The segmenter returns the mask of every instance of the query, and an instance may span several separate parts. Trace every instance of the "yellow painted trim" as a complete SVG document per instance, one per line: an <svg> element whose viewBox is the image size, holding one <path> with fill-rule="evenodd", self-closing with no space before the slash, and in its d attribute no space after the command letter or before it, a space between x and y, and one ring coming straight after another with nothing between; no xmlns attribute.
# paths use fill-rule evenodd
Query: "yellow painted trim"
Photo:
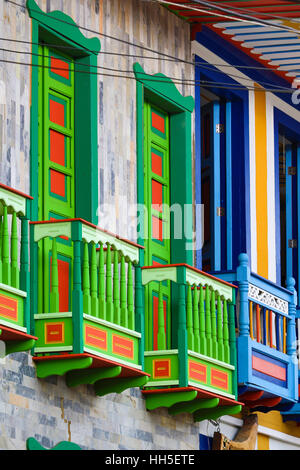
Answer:
<svg viewBox="0 0 300 470"><path fill-rule="evenodd" d="M258 433L257 438L257 450L269 450L269 437L265 435L261 434Z"/></svg>
<svg viewBox="0 0 300 470"><path fill-rule="evenodd" d="M255 143L256 165L256 211L257 233L257 274L268 279L268 230L267 179L267 138L266 115L266 94L262 91L254 91L255 107Z"/></svg>
<svg viewBox="0 0 300 470"><path fill-rule="evenodd" d="M267 413L257 413L258 417L258 424L267 428L281 432L294 437L300 438L300 426L298 426L296 422L291 421L287 422L283 422L282 417L278 411L271 411Z"/></svg>

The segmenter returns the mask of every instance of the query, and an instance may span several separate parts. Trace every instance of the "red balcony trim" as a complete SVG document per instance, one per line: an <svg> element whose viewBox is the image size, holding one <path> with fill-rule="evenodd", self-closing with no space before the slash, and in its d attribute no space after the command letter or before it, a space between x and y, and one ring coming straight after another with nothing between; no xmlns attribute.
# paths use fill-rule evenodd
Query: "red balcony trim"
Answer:
<svg viewBox="0 0 300 470"><path fill-rule="evenodd" d="M32 197L28 195L27 194L15 189L8 186L2 183L0 183L0 187L2 187L2 188L19 195L26 198L33 200L33 197Z"/></svg>
<svg viewBox="0 0 300 470"><path fill-rule="evenodd" d="M0 340L7 341L29 340L31 339L38 340L38 337L29 334L18 330L13 328L8 327L1 324L1 321L0 323L0 328L2 332L0 336Z"/></svg>
<svg viewBox="0 0 300 470"><path fill-rule="evenodd" d="M90 368L96 368L114 366L121 366L122 368L121 374L117 378L136 376L146 376L150 377L151 375L139 369L132 367L119 363L117 359L115 361L104 358L88 353L62 353L62 354L43 356L33 356L33 361L36 362L56 360L70 359L77 358L91 357L94 360Z"/></svg>

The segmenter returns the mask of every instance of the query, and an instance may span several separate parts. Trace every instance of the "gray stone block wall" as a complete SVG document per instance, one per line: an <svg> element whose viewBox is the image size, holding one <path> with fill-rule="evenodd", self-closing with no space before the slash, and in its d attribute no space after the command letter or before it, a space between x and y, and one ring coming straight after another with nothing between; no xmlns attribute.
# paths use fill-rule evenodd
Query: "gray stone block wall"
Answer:
<svg viewBox="0 0 300 470"><path fill-rule="evenodd" d="M35 368L30 353L15 353L0 360L0 449L25 449L27 438L34 437L44 446L48 448L63 440L75 442L84 449L111 450L126 449L133 450L148 449L163 450L174 449L191 450L198 449L200 424L193 422L191 416L184 414L174 417L169 416L165 409L148 412L145 407L145 402L138 388L128 390L120 394L110 394L103 397L96 397L92 386L80 386L73 389L66 386L64 377L52 376L46 379L37 379Z"/></svg>

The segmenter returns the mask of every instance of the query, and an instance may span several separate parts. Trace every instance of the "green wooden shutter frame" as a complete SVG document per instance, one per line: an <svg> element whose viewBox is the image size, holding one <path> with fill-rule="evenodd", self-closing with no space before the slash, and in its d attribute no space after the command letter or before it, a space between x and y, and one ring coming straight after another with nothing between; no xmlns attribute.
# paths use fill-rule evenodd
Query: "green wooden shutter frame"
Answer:
<svg viewBox="0 0 300 470"><path fill-rule="evenodd" d="M154 260L158 261L162 264L170 264L171 260L170 253L170 218L168 208L170 204L170 186L169 163L169 115L148 102L144 102L144 133L145 137L144 142L144 172L145 202L148 212L147 229L148 227L148 236L145 242L145 265L152 265ZM171 344L170 323L171 301L171 289L170 282L166 281L160 285L155 281L149 285L145 286L145 295L148 301L145 307L145 320L148 326L147 330L148 336L146 342L147 348L152 349L154 340L153 333L153 296L158 298L160 288L163 300L166 302L166 318L167 340L167 345L169 348ZM152 191L152 180L162 184L163 203L164 205L161 213L153 208ZM165 137L159 136L159 133L155 133L151 126L152 118L152 111L164 118L165 126ZM156 240L153 236L152 231L152 215L161 220L163 225L163 241ZM152 151L156 152L162 156L162 177L152 171Z"/></svg>
<svg viewBox="0 0 300 470"><path fill-rule="evenodd" d="M42 70L39 66L44 64L39 44L46 43L56 46L71 46L70 49L65 49L74 61L75 70L86 72L92 67L97 65L97 55L100 51L101 45L98 38L85 38L72 18L60 11L45 13L40 9L34 0L27 0L26 6L32 21L32 56L31 131L30 163L31 167L31 193L34 198L32 208L32 220L39 220L41 216L38 212L38 188L42 181L37 179L39 152L43 145L41 133L38 133L38 124L42 110L40 105L43 91L39 86ZM74 149L75 163L75 177L77 184L75 193L76 217L83 218L97 225L98 189L98 158L97 111L98 107L97 80L97 75L85 73L76 73L74 94L75 106ZM32 328L30 333L34 335L34 326L33 315L43 309L38 303L36 284L43 285L43 280L37 266L43 262L43 250L39 250L32 240L30 252L32 274L31 279L31 322Z"/></svg>
<svg viewBox="0 0 300 470"><path fill-rule="evenodd" d="M38 155L41 144L38 135L37 123L40 112L38 94L42 92L38 87L41 61L39 44L50 43L54 46L70 46L70 50L65 49L74 60L75 71L79 70L84 73L75 73L75 145L76 179L80 182L76 190L76 216L97 224L98 190L98 166L97 105L98 101L97 90L97 75L85 73L92 67L97 65L97 55L100 51L101 45L98 38L85 38L72 18L60 11L55 11L48 13L43 12L38 6L34 0L27 0L26 6L32 21L32 92L31 115L31 147L30 151L31 163L31 192L34 198L33 207L33 220L38 220L38 208L37 204L38 184L36 176L38 172ZM89 155L91 158L81 158L82 155Z"/></svg>
<svg viewBox="0 0 300 470"><path fill-rule="evenodd" d="M137 108L137 121L136 125L137 141L137 201L140 208L146 199L144 183L144 138L144 100L170 114L170 153L171 157L170 172L170 204L178 203L184 212L184 204L192 204L193 200L192 191L192 158L191 135L191 114L194 108L194 98L190 96L184 97L178 90L171 79L160 73L152 75L148 75L139 64L135 63L133 67L137 84L136 90ZM183 238L178 240L171 239L171 263L186 263L193 266L193 250L186 250L186 243L192 240L193 221L191 215L189 219L185 221L188 228L188 234L182 223ZM172 348L178 347L176 326L179 313L178 308L173 303L172 316L176 320L172 322ZM144 232L146 224L143 214L139 214L139 224L138 243L146 247ZM181 286L173 285L172 290L172 296L178 296L177 289ZM173 216L171 213L170 224L171 233L173 233Z"/></svg>

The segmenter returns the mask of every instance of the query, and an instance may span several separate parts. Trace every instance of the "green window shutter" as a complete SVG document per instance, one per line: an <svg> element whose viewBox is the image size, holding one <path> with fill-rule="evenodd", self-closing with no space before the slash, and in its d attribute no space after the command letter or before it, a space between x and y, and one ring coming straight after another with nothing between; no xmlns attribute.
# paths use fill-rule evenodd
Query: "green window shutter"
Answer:
<svg viewBox="0 0 300 470"><path fill-rule="evenodd" d="M171 258L170 235L170 223L169 208L170 204L169 139L169 115L149 102L144 102L144 138L144 185L145 205L147 209L147 222L145 226L145 265L170 264ZM146 340L146 348L151 349L159 349L158 339L159 307L159 284L153 281L146 289L146 321L148 334ZM161 286L161 294L165 320L166 342L170 347L171 339L170 317L171 303L171 291L170 282L163 282Z"/></svg>
<svg viewBox="0 0 300 470"><path fill-rule="evenodd" d="M39 150L39 188L38 211L40 220L75 218L75 169L74 146L74 126L75 114L74 91L75 87L74 80L74 60L45 46L40 46L41 64L39 80L39 139L40 143ZM70 301L73 251L70 240L60 237L55 252L53 251L51 238L40 242L44 256L40 260L40 281L44 288L40 293L39 306L39 311L67 311L71 308ZM57 267L59 294L59 304L52 302L53 295L50 291L51 271L54 262Z"/></svg>

